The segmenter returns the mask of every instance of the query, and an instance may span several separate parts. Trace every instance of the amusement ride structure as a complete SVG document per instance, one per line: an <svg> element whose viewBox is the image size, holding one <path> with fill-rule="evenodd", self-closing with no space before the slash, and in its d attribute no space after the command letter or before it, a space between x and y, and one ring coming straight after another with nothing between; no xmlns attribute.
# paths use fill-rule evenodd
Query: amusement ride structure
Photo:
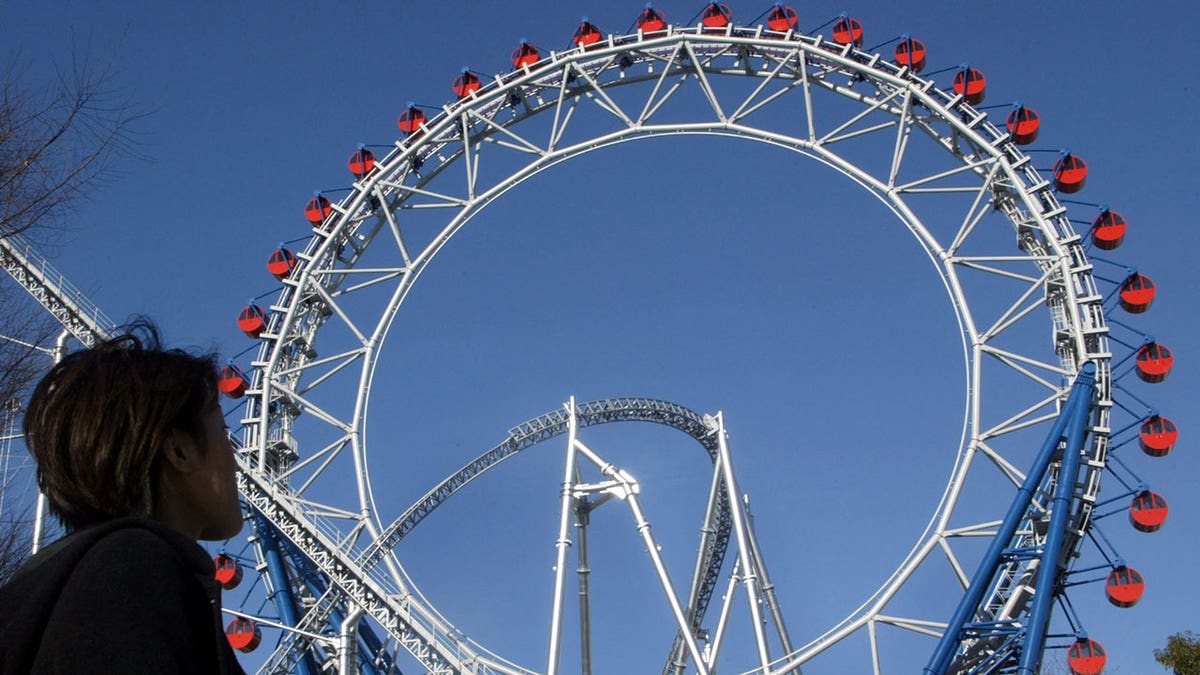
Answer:
<svg viewBox="0 0 1200 675"><path fill-rule="evenodd" d="M587 525L594 509L626 504L662 589L675 637L662 647L661 672L822 673L820 657L837 643L863 637L862 672L1036 673L1046 649L1062 647L1072 673L1102 673L1106 655L1069 602L1068 589L1099 580L1113 605L1136 604L1145 582L1099 531L1103 517L1121 514L1141 531L1155 531L1167 516L1167 502L1138 478L1120 452L1139 447L1151 456L1165 456L1176 442L1176 426L1125 388L1126 380L1163 381L1172 366L1171 351L1114 315L1147 311L1156 291L1149 277L1097 255L1119 247L1129 225L1115 210L1066 199L1084 186L1087 168L1080 156L1057 151L1051 168L1034 166L1040 119L1033 109L1016 103L998 125L983 107L986 75L968 64L928 72L925 43L909 35L863 50L863 24L844 14L811 31L800 31L795 10L778 4L744 25L734 21L728 7L712 2L682 26L648 5L625 33L607 33L584 18L565 48L550 51L523 40L511 54L512 70L496 77L464 69L451 84L455 99L439 107L410 105L399 113L400 138L385 147L361 146L349 156L350 188L316 194L304 208L312 231L303 246L272 251L267 268L283 284L268 307L250 303L237 319L257 351L250 362L222 369L221 391L243 404L239 485L253 532L247 549L218 555L217 576L230 590L255 570L271 610L234 609L227 632L236 648L270 650L262 630L283 629L261 669L266 672L549 673L592 670L593 630L589 615ZM792 635L739 484L722 414L699 414L674 402L634 397L575 402L517 425L500 442L437 484L398 516L377 509L368 463L367 423L376 371L397 312L429 263L475 215L523 181L581 154L643 138L682 135L745 139L803 155L841 174L884 205L917 240L945 284L962 336L966 400L961 446L944 450L952 469L940 501L910 552L851 614L818 635ZM522 450L556 438L565 445L550 626L546 663L518 665L501 656L503 645L478 645L459 630L471 617L445 617L420 593L395 551L397 544L445 500ZM687 434L705 450L712 467L694 566L675 576L659 556L634 476L584 439L590 426L630 422L652 422ZM109 330L6 239L3 264L85 343ZM950 612L906 599L918 574L942 578ZM981 513L968 475L996 474L1007 509ZM928 647L917 657L879 648L882 631L911 632ZM571 556L577 564L578 622L568 620ZM1091 213L1081 234L1068 214L1068 203Z"/></svg>

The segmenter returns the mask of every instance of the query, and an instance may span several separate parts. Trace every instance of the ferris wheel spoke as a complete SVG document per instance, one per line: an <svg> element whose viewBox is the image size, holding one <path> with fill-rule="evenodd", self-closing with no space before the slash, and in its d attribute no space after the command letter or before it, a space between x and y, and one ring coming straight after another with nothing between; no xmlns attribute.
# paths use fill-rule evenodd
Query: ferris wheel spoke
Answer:
<svg viewBox="0 0 1200 675"><path fill-rule="evenodd" d="M1032 259L1028 257L978 256L955 256L951 261L958 266L990 274L1009 278L1029 284L1036 284L1040 278L1016 272L993 266L980 264L984 262L1027 262Z"/></svg>
<svg viewBox="0 0 1200 675"><path fill-rule="evenodd" d="M982 169L995 163L993 158L986 157L976 160L967 162L959 166L934 174L922 177L899 186L893 189L897 194L914 193L927 193L968 192L978 193L980 188L974 185L925 188L920 187L943 180L948 178L980 173Z"/></svg>
<svg viewBox="0 0 1200 675"><path fill-rule="evenodd" d="M680 88L690 75L686 70L678 72L673 71L668 67L664 67L655 79L655 83L647 94L646 99L638 116L636 126L640 126L648 121ZM671 58L671 62L675 61L683 47L679 45L676 46ZM672 79L668 85L668 78Z"/></svg>
<svg viewBox="0 0 1200 675"><path fill-rule="evenodd" d="M972 204L967 210L955 236L945 251L953 258L985 217L995 209L991 200L1001 166L1001 162L994 162L987 173L978 190Z"/></svg>
<svg viewBox="0 0 1200 675"><path fill-rule="evenodd" d="M349 434L354 432L354 426L340 419L336 416L327 412L287 386L280 382L276 382L273 387L278 390L286 397L316 418Z"/></svg>
<svg viewBox="0 0 1200 675"><path fill-rule="evenodd" d="M719 101L716 92L714 91L703 66L696 54L691 42L683 42L682 44L684 49L688 55L700 87L712 109L721 123L728 123L728 119L725 114Z"/></svg>
<svg viewBox="0 0 1200 675"><path fill-rule="evenodd" d="M350 442L350 436L343 436L319 450L310 454L303 459L289 467L279 475L280 480L287 481L305 471L311 466L319 461L320 463L309 475L306 481L293 489L297 495L305 494L314 481L324 472Z"/></svg>
<svg viewBox="0 0 1200 675"><path fill-rule="evenodd" d="M817 145L831 145L839 142L891 128L899 123L894 119L852 131L846 131L883 108L902 93L899 90L886 97L875 101L843 123L830 131L816 141Z"/></svg>
<svg viewBox="0 0 1200 675"><path fill-rule="evenodd" d="M944 555L959 585L964 589L968 587L970 581L967 573L950 545L948 538L949 535L944 535L938 538L938 544Z"/></svg>
<svg viewBox="0 0 1200 675"><path fill-rule="evenodd" d="M896 617L884 615L879 615L874 618L874 622L893 626L899 628L931 637L940 638L944 631L947 623L904 617Z"/></svg>
<svg viewBox="0 0 1200 675"><path fill-rule="evenodd" d="M1059 387L1039 377L1032 371L1025 368L1019 364L1025 364L1065 377L1071 374L1060 364L1051 364L983 343L979 347L980 351L989 355L1016 371L1052 390L1059 391Z"/></svg>
<svg viewBox="0 0 1200 675"><path fill-rule="evenodd" d="M589 86L585 93L586 97L601 109L611 114L629 128L634 128L638 126L609 95L593 76L585 71L581 71L581 75Z"/></svg>
<svg viewBox="0 0 1200 675"><path fill-rule="evenodd" d="M985 455L1015 487L1019 487L1025 479L1024 473L983 440L978 443L979 451Z"/></svg>

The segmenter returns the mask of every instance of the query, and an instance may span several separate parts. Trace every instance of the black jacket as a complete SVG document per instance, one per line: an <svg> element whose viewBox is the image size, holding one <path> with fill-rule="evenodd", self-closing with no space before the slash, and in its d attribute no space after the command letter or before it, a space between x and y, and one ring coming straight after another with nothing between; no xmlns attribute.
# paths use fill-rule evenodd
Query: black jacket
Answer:
<svg viewBox="0 0 1200 675"><path fill-rule="evenodd" d="M145 518L121 518L79 530L47 547L22 567L0 591L0 674L51 673L150 673L243 674L224 636L220 614L220 588L214 579L213 562L204 549L174 529Z"/></svg>

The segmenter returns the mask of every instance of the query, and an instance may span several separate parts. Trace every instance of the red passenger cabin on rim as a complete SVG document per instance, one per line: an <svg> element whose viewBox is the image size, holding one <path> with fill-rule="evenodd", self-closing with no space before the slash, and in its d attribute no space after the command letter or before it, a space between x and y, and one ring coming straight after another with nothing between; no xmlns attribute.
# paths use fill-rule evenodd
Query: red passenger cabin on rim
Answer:
<svg viewBox="0 0 1200 675"><path fill-rule="evenodd" d="M585 49L594 45L601 40L602 34L598 27L592 24L585 16L573 36L572 41L575 45L584 47Z"/></svg>
<svg viewBox="0 0 1200 675"><path fill-rule="evenodd" d="M709 4L701 11L701 25L708 31L722 31L732 22L731 17L731 13L728 6L714 2Z"/></svg>
<svg viewBox="0 0 1200 675"><path fill-rule="evenodd" d="M372 171L376 162L376 158L372 152L364 148L360 148L350 156L348 163L348 168L353 175L358 178L362 178Z"/></svg>
<svg viewBox="0 0 1200 675"><path fill-rule="evenodd" d="M984 100L986 91L986 79L983 73L977 69L965 67L955 74L952 85L955 93L962 95L967 103L975 106Z"/></svg>
<svg viewBox="0 0 1200 675"><path fill-rule="evenodd" d="M1144 532L1151 533L1157 531L1165 522L1169 514L1169 505L1163 496L1145 489L1134 497L1130 505L1130 520L1135 529Z"/></svg>
<svg viewBox="0 0 1200 675"><path fill-rule="evenodd" d="M1156 295L1156 288L1154 283L1149 277L1135 272L1127 277L1121 284L1119 288L1120 305L1127 312L1135 314L1143 313L1149 309Z"/></svg>
<svg viewBox="0 0 1200 675"><path fill-rule="evenodd" d="M259 645L262 639L260 630L254 622L243 617L237 617L226 626L225 631L228 642L233 648L245 653L253 652Z"/></svg>
<svg viewBox="0 0 1200 675"><path fill-rule="evenodd" d="M1139 433L1139 443L1142 450L1148 455L1155 457L1162 457L1170 453L1178 438L1178 430L1174 422L1168 418L1158 415L1153 415L1145 420L1142 424Z"/></svg>
<svg viewBox="0 0 1200 675"><path fill-rule="evenodd" d="M1123 216L1118 213L1104 209L1093 222L1091 232L1093 242L1096 247L1105 250L1112 250L1118 248L1123 242L1127 229L1127 222Z"/></svg>
<svg viewBox="0 0 1200 675"><path fill-rule="evenodd" d="M296 267L297 261L295 254L287 248L280 247L271 252L267 262L268 271L277 279L280 280L287 278Z"/></svg>
<svg viewBox="0 0 1200 675"><path fill-rule="evenodd" d="M864 32L862 24L856 19L849 17L842 17L835 22L833 28L833 38L838 44L845 45L852 44L856 47L861 47L863 43L863 38Z"/></svg>
<svg viewBox="0 0 1200 675"><path fill-rule="evenodd" d="M1026 145L1036 141L1040 125L1040 118L1035 111L1022 105L1010 112L1006 121L1006 126L1014 142L1018 145Z"/></svg>
<svg viewBox="0 0 1200 675"><path fill-rule="evenodd" d="M656 10L648 3L645 9L639 16L636 22L638 30L646 34L651 34L660 32L665 29L666 24L664 15Z"/></svg>
<svg viewBox="0 0 1200 675"><path fill-rule="evenodd" d="M233 364L228 364L220 369L218 376L218 390L231 399L239 399L244 395L249 385L249 381L242 370Z"/></svg>
<svg viewBox="0 0 1200 675"><path fill-rule="evenodd" d="M268 318L264 310L256 304L249 304L240 311L237 321L238 326L246 335L252 339L258 339L262 333L267 329Z"/></svg>
<svg viewBox="0 0 1200 675"><path fill-rule="evenodd" d="M896 63L901 66L908 66L915 73L919 73L923 70L926 63L926 46L920 41L907 36L895 47L894 54Z"/></svg>
<svg viewBox="0 0 1200 675"><path fill-rule="evenodd" d="M332 212L332 204L328 199L322 196L318 195L307 202L305 209L305 215L307 220L314 225L320 225Z"/></svg>
<svg viewBox="0 0 1200 675"><path fill-rule="evenodd" d="M767 24L769 29L777 32L786 32L790 30L796 30L798 23L798 16L796 12L793 8L777 4L768 12L767 19Z"/></svg>
<svg viewBox="0 0 1200 675"><path fill-rule="evenodd" d="M1068 665L1073 675L1102 675L1107 660L1105 651L1099 643L1092 639L1082 638L1072 644L1068 649L1067 658Z"/></svg>

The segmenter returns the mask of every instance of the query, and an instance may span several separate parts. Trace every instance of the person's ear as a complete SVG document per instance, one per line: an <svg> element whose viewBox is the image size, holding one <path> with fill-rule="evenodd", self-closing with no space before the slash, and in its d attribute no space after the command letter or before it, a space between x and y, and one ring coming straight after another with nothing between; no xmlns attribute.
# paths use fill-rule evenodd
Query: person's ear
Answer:
<svg viewBox="0 0 1200 675"><path fill-rule="evenodd" d="M184 473L189 473L195 470L200 460L198 443L188 435L179 430L173 430L161 455L165 463L177 472Z"/></svg>

